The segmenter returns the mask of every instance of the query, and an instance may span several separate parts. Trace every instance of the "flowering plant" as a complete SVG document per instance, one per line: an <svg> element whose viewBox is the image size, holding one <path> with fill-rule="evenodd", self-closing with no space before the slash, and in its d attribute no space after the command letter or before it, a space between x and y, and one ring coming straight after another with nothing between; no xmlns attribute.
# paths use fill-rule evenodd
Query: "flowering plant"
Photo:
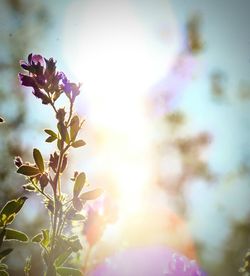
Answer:
<svg viewBox="0 0 250 276"><path fill-rule="evenodd" d="M80 84L71 83L63 72L56 71L56 62L53 58L47 59L39 55L30 54L27 62L21 60L20 65L27 73L19 73L19 79L22 85L33 89L34 96L42 101L42 104L51 106L55 114L57 122L56 130L48 129L44 129L48 136L45 142L50 143L57 142L57 148L54 152L50 154L49 160L45 161L41 151L37 148L33 149L33 153L34 163L24 162L20 157L16 157L14 162L17 168L17 173L24 175L28 182L23 186L25 190L40 194L43 198L44 204L50 215L50 225L49 229L42 229L41 232L34 236L31 241L40 244L42 251L42 255L46 268L45 275L49 276L54 275L81 275L80 271L69 267L65 267L64 264L71 254L82 249L78 235L70 235L66 233L66 227L72 228L72 221L84 221L85 217L80 212L87 201L97 198L103 192L99 189L85 192L81 191L86 185L86 178L85 173L76 171L72 177L73 185L72 198L62 192L62 183L61 178L67 166L69 149L83 147L85 144L84 140L78 139L79 132L82 127L84 121L74 112L74 103L76 98L80 93ZM68 107L57 107L57 100L64 94L68 100ZM26 266L26 275L30 274Z"/></svg>

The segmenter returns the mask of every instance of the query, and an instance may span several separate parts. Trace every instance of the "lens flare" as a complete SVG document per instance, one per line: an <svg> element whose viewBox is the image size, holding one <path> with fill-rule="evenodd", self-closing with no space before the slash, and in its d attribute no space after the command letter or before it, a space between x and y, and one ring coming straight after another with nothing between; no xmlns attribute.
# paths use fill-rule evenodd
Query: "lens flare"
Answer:
<svg viewBox="0 0 250 276"><path fill-rule="evenodd" d="M64 49L64 54L70 68L77 78L83 81L84 97L88 106L88 123L99 139L95 154L98 159L94 162L97 175L102 173L104 183L110 179L115 183L118 191L120 213L124 216L128 216L136 210L143 209L144 194L155 181L154 176L154 154L152 148L152 132L150 119L146 107L146 97L150 89L162 76L166 74L178 52L179 38L175 21L170 8L166 1L159 1L160 5L157 9L160 19L153 16L148 20L143 14L137 11L142 10L149 13L151 8L148 3L142 8L140 1L94 1L74 1L68 9L68 14L65 20ZM175 35L169 45L161 38L160 31L167 22L170 32Z"/></svg>

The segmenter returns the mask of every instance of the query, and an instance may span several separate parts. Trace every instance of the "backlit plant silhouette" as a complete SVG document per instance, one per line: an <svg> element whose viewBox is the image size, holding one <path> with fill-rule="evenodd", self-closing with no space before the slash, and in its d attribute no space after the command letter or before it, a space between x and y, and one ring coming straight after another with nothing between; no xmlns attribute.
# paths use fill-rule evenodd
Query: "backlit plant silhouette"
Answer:
<svg viewBox="0 0 250 276"><path fill-rule="evenodd" d="M28 240L28 236L24 233L15 229L9 228L9 225L12 224L17 214L21 209L26 201L27 197L19 197L21 198L11 200L6 203L3 207L0 212L0 275L5 276L5 275L9 275L7 271L8 267L4 262L3 264L3 259L10 254L13 250L13 248L7 247L3 249L2 248L4 241L9 241L14 240L23 242L27 242ZM0 124L4 123L4 119L0 116Z"/></svg>
<svg viewBox="0 0 250 276"><path fill-rule="evenodd" d="M61 178L67 166L69 149L83 147L85 144L84 140L78 139L79 132L82 127L84 121L80 119L78 115L74 113L74 105L76 97L80 94L80 84L71 83L63 72L56 71L56 62L52 58L47 59L39 55L30 54L28 57L28 62L21 61L20 65L28 74L19 73L19 78L22 85L33 89L34 96L42 101L42 104L52 107L57 121L56 130L44 129L48 136L45 142L49 143L56 142L57 148L54 152L50 154L49 160L45 161L41 152L37 147L33 151L34 163L25 162L19 157L15 157L15 165L18 167L17 172L25 176L27 183L23 186L26 190L40 194L43 198L44 204L48 210L50 217L50 228L40 230L42 231L32 238L32 242L39 243L42 249L42 255L46 268L45 275L81 275L80 271L73 268L65 267L63 265L73 252L77 252L82 249L78 235L66 235L65 226L72 227L72 221L85 220L85 217L79 213L82 209L86 201L97 198L101 193L100 188L82 193L82 189L86 186L86 177L84 172L75 172L71 179L73 183L72 197L62 193L62 183ZM57 107L57 100L63 95L67 97L68 103L68 107ZM26 274L29 274L29 268L26 266Z"/></svg>

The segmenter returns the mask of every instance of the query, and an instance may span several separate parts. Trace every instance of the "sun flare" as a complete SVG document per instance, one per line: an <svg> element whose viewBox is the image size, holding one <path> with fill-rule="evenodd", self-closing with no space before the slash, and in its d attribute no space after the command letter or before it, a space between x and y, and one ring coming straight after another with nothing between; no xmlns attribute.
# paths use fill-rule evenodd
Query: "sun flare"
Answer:
<svg viewBox="0 0 250 276"><path fill-rule="evenodd" d="M95 163L97 173L103 172L109 180L111 174L118 191L120 212L125 216L136 210L143 207L144 193L149 185L154 181L154 168L153 153L151 144L152 132L150 125L150 120L146 106L146 96L152 86L156 82L167 72L176 54L178 37L174 38L172 44L167 48L159 38L157 43L152 38L155 34L147 28L147 24L142 17L138 16L136 8L131 1L94 1L87 1L83 6L82 2L75 2L69 8L65 26L65 37L64 41L65 55L69 67L78 79L83 80L85 97L88 107L88 121L95 130L99 138L96 154L98 160ZM176 28L168 5L165 1L162 7L172 29ZM73 36L76 43L72 46L70 41ZM160 26L162 22L158 22Z"/></svg>

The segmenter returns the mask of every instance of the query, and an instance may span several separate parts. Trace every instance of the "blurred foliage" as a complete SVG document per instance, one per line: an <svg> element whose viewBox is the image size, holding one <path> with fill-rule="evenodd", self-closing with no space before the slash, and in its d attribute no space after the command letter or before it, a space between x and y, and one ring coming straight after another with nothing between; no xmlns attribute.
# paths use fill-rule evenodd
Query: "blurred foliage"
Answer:
<svg viewBox="0 0 250 276"><path fill-rule="evenodd" d="M25 202L28 199L25 197L20 197L20 198L9 201L8 201L0 211L0 275L9 275L8 270L8 265L6 265L3 261L4 258L10 254L13 250L13 248L9 248L6 244L5 241L13 240L23 242L27 242L28 240L28 236L24 233L18 230L11 228L9 228L9 225L12 224L17 215L23 206ZM2 247L3 245L4 249Z"/></svg>
<svg viewBox="0 0 250 276"><path fill-rule="evenodd" d="M211 89L212 95L214 99L221 99L226 96L225 93L225 76L222 72L218 71L216 71L211 74Z"/></svg>
<svg viewBox="0 0 250 276"><path fill-rule="evenodd" d="M200 179L209 185L213 185L215 189L220 185L225 185L229 178L232 185L235 185L249 176L250 170L245 164L236 169L236 172L231 172L226 175L216 175L210 168L209 161L203 153L209 146L213 142L212 137L213 133L209 133L204 130L199 133L187 133L186 129L188 124L192 123L185 112L181 110L169 111L166 106L166 111L162 118L163 130L165 133L165 138L158 143L158 162L159 166L158 177L158 184L166 193L169 198L173 208L182 216L188 218L188 202L185 196L187 189L195 180ZM208 249L201 241L196 241L196 250L201 264L209 275L223 275L234 276L239 274L239 268L241 267L240 272L244 273L249 270L249 252L245 256L250 244L250 216L248 220L239 222L235 221L231 221L230 226L230 235L223 245L222 252L222 258L215 264L208 263L203 253ZM186 26L187 33L186 42L186 52L191 53L195 59L199 53L201 56L204 50L203 34L201 29L202 15L198 12L189 17ZM226 74L220 70L214 70L209 78L211 95L213 100L218 101L224 100L228 97L226 89L227 79ZM249 99L250 92L250 87L249 83L245 81L241 81L239 85L235 100L245 100ZM178 167L177 171L171 171L171 161ZM166 163L166 157L168 165L162 167L161 164ZM170 167L166 171L166 166ZM225 103L230 104L230 102Z"/></svg>
<svg viewBox="0 0 250 276"><path fill-rule="evenodd" d="M0 148L1 152L0 161L0 172L1 190L0 197L1 201L11 198L15 195L18 190L18 194L21 190L16 187L21 187L18 182L20 181L13 172L13 157L18 155L23 157L26 149L23 148L21 138L23 126L25 123L27 108L23 91L17 86L17 74L20 70L17 62L21 57L25 56L28 48L35 44L34 39L34 34L40 35L47 24L48 14L46 8L35 1L31 3L24 0L15 0L7 1L1 1L1 9L0 13L1 17L2 32L0 48L2 54L0 56L0 72L2 77L0 87L0 109L6 121L5 125L0 129Z"/></svg>
<svg viewBox="0 0 250 276"><path fill-rule="evenodd" d="M194 54L197 54L203 51L204 49L204 43L202 39L201 30L202 16L199 12L192 14L189 18L187 22L186 28L187 30L187 47L190 52Z"/></svg>
<svg viewBox="0 0 250 276"><path fill-rule="evenodd" d="M14 156L20 155L24 157L28 155L27 150L23 145L22 136L27 120L26 114L27 106L24 93L20 88L18 81L17 74L20 70L18 60L26 55L28 49L36 46L40 41L34 39L35 36L40 37L44 32L49 23L49 14L43 3L37 1L17 0L3 0L0 4L1 41L0 48L0 72L1 76L0 91L0 104L1 116L3 116L6 122L0 127L0 179L1 185L0 194L1 208L7 200L18 197L25 192L22 187L23 181L15 172L15 167L13 162ZM29 249L25 246L17 246L11 255L7 260L11 265L11 270L9 270L11 275L18 275L23 274L24 261L27 256L36 253L34 248ZM29 218L25 215L21 214L20 219L17 219L14 224L18 226L21 230L25 230L29 236L44 223L43 211L32 221L32 227ZM39 263L34 260L34 270L39 271ZM37 272L31 275L38 275ZM12 246L12 242L8 243Z"/></svg>

